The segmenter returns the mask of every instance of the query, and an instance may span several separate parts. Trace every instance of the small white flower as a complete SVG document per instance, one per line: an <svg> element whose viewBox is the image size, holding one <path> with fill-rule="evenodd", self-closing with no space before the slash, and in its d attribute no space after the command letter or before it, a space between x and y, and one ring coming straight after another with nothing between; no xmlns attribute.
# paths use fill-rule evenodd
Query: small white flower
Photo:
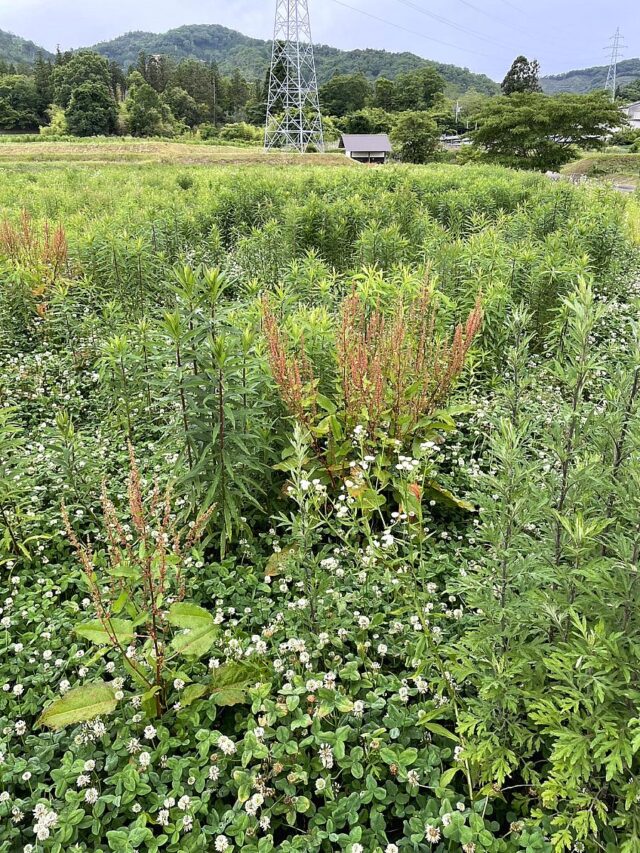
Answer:
<svg viewBox="0 0 640 853"><path fill-rule="evenodd" d="M227 851L230 845L228 840L225 835L220 835L216 837L214 847L215 845L215 850L219 853L224 853L224 851Z"/></svg>
<svg viewBox="0 0 640 853"><path fill-rule="evenodd" d="M218 742L218 746L225 755L233 755L236 751L236 746L234 742L228 737L223 735L219 738Z"/></svg>
<svg viewBox="0 0 640 853"><path fill-rule="evenodd" d="M155 739L157 732L154 726L149 725L144 728L144 735L145 739L150 740Z"/></svg>
<svg viewBox="0 0 640 853"><path fill-rule="evenodd" d="M98 799L99 794L97 789L92 787L86 790L84 796L85 802L92 805L96 803Z"/></svg>
<svg viewBox="0 0 640 853"><path fill-rule="evenodd" d="M189 795L183 795L178 801L177 805L180 810L185 811L189 808L191 801Z"/></svg>

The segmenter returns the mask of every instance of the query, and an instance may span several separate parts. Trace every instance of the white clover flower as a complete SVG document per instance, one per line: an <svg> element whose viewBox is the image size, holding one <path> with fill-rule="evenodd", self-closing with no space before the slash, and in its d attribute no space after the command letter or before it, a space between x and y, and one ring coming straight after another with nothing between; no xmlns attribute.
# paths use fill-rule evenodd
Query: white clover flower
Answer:
<svg viewBox="0 0 640 853"><path fill-rule="evenodd" d="M214 781L218 780L220 773L220 769L214 765L209 768L208 776L209 780Z"/></svg>
<svg viewBox="0 0 640 853"><path fill-rule="evenodd" d="M19 720L15 722L14 728L16 735L21 736L25 734L27 727L26 722L22 720Z"/></svg>
<svg viewBox="0 0 640 853"><path fill-rule="evenodd" d="M229 849L230 843L225 835L220 835L216 837L214 844L215 850L219 853L223 853Z"/></svg>
<svg viewBox="0 0 640 853"><path fill-rule="evenodd" d="M191 801L189 795L184 795L178 800L177 805L180 810L185 811L189 808Z"/></svg>
<svg viewBox="0 0 640 853"><path fill-rule="evenodd" d="M357 718L362 718L364 713L365 706L363 700L355 700L353 707L353 715Z"/></svg>
<svg viewBox="0 0 640 853"><path fill-rule="evenodd" d="M399 849L396 844L390 843L385 847L385 853L399 853Z"/></svg>
<svg viewBox="0 0 640 853"><path fill-rule="evenodd" d="M144 735L145 739L150 740L154 739L156 737L157 731L153 725L147 725L144 730Z"/></svg>
<svg viewBox="0 0 640 853"><path fill-rule="evenodd" d="M356 842L356 843L352 844L351 849L352 853L364 853L364 847L360 844Z"/></svg>
<svg viewBox="0 0 640 853"><path fill-rule="evenodd" d="M149 767L151 763L151 757L149 753L144 751L139 754L138 760L141 768L145 769Z"/></svg>
<svg viewBox="0 0 640 853"><path fill-rule="evenodd" d="M85 774L82 774L77 777L76 784L78 788L83 788L90 784L91 779L89 775Z"/></svg>
<svg viewBox="0 0 640 853"><path fill-rule="evenodd" d="M334 766L334 761L333 752L331 746L325 743L320 746L319 751L319 755L322 766L326 769L330 769Z"/></svg>
<svg viewBox="0 0 640 853"><path fill-rule="evenodd" d="M184 832L191 832L193 825L193 817L190 815L185 815L183 818L183 823L182 827Z"/></svg>
<svg viewBox="0 0 640 853"><path fill-rule="evenodd" d="M176 678L173 683L174 688L178 691L182 690L185 686L185 682L182 679Z"/></svg>
<svg viewBox="0 0 640 853"><path fill-rule="evenodd" d="M158 812L157 819L157 823L161 826L167 826L169 822L169 812L167 809L163 809Z"/></svg>
<svg viewBox="0 0 640 853"><path fill-rule="evenodd" d="M98 799L99 795L98 790L93 787L86 790L84 796L85 802L92 805L96 803Z"/></svg>
<svg viewBox="0 0 640 853"><path fill-rule="evenodd" d="M219 738L218 742L218 746L225 755L233 755L236 751L236 746L234 742L228 737L223 735Z"/></svg>
<svg viewBox="0 0 640 853"><path fill-rule="evenodd" d="M432 844L435 844L439 842L441 836L440 829L428 823L425 828L425 833L427 841Z"/></svg>

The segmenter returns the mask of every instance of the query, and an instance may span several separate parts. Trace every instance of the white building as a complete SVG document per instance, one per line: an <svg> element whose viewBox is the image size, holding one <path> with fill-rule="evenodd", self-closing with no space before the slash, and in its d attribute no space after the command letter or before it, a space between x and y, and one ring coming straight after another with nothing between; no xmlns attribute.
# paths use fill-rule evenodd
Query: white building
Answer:
<svg viewBox="0 0 640 853"><path fill-rule="evenodd" d="M624 110L629 120L630 127L634 129L640 129L640 100L624 107Z"/></svg>

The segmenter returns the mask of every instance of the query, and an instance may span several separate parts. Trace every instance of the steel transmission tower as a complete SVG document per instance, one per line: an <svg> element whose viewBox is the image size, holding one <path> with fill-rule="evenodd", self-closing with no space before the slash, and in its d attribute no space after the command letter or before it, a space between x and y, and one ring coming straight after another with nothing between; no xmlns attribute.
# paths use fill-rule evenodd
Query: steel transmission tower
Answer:
<svg viewBox="0 0 640 853"><path fill-rule="evenodd" d="M625 46L622 42L622 37L620 33L620 28L618 27L615 34L610 39L611 45L606 48L610 53L610 63L605 87L605 91L610 91L612 101L615 101L617 85L617 67L618 61L623 57L622 50Z"/></svg>
<svg viewBox="0 0 640 853"><path fill-rule="evenodd" d="M323 133L307 0L276 0L276 9L265 128L265 149L280 147L304 152L312 144L317 150L323 150Z"/></svg>

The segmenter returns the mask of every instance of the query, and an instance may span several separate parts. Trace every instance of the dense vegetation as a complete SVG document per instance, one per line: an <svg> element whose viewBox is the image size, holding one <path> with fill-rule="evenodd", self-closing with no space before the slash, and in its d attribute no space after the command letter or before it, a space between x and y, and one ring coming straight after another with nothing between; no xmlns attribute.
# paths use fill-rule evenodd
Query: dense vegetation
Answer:
<svg viewBox="0 0 640 853"><path fill-rule="evenodd" d="M561 92L586 93L591 91L604 89L609 69L608 65L570 71L560 74L543 77L541 83L544 91L549 94ZM622 59L618 64L618 76L619 86L622 88L640 78L640 58Z"/></svg>
<svg viewBox="0 0 640 853"><path fill-rule="evenodd" d="M151 55L165 55L175 62L193 58L207 63L215 62L221 73L227 75L237 72L247 79L262 78L271 56L271 42L252 38L219 25L188 25L160 34L140 32L128 33L110 41L97 44L91 49L125 69L136 63L141 52ZM443 77L451 93L461 93L473 88L490 95L497 91L497 85L485 75L477 74L458 66L426 60L408 52L398 53L373 49L361 49L346 51L324 45L316 45L315 55L318 78L322 84L335 75L362 72L371 81L383 76L394 80L398 74L424 67L432 67ZM32 64L38 51L24 45L31 45L10 34L0 31L0 61ZM8 46L22 43L19 54ZM7 50L2 49L6 42Z"/></svg>
<svg viewBox="0 0 640 853"><path fill-rule="evenodd" d="M14 64L20 68L32 65L41 52L46 58L53 59L52 55L34 43L11 33L0 29L0 63Z"/></svg>
<svg viewBox="0 0 640 853"><path fill-rule="evenodd" d="M485 167L222 172L180 167L34 165L4 172L0 200L8 219L0 226L0 386L5 406L0 423L0 555L4 654L0 660L0 851L331 851L635 851L640 841L638 751L638 483L640 350L635 299L640 228L637 205L611 192L551 184L539 176Z"/></svg>

